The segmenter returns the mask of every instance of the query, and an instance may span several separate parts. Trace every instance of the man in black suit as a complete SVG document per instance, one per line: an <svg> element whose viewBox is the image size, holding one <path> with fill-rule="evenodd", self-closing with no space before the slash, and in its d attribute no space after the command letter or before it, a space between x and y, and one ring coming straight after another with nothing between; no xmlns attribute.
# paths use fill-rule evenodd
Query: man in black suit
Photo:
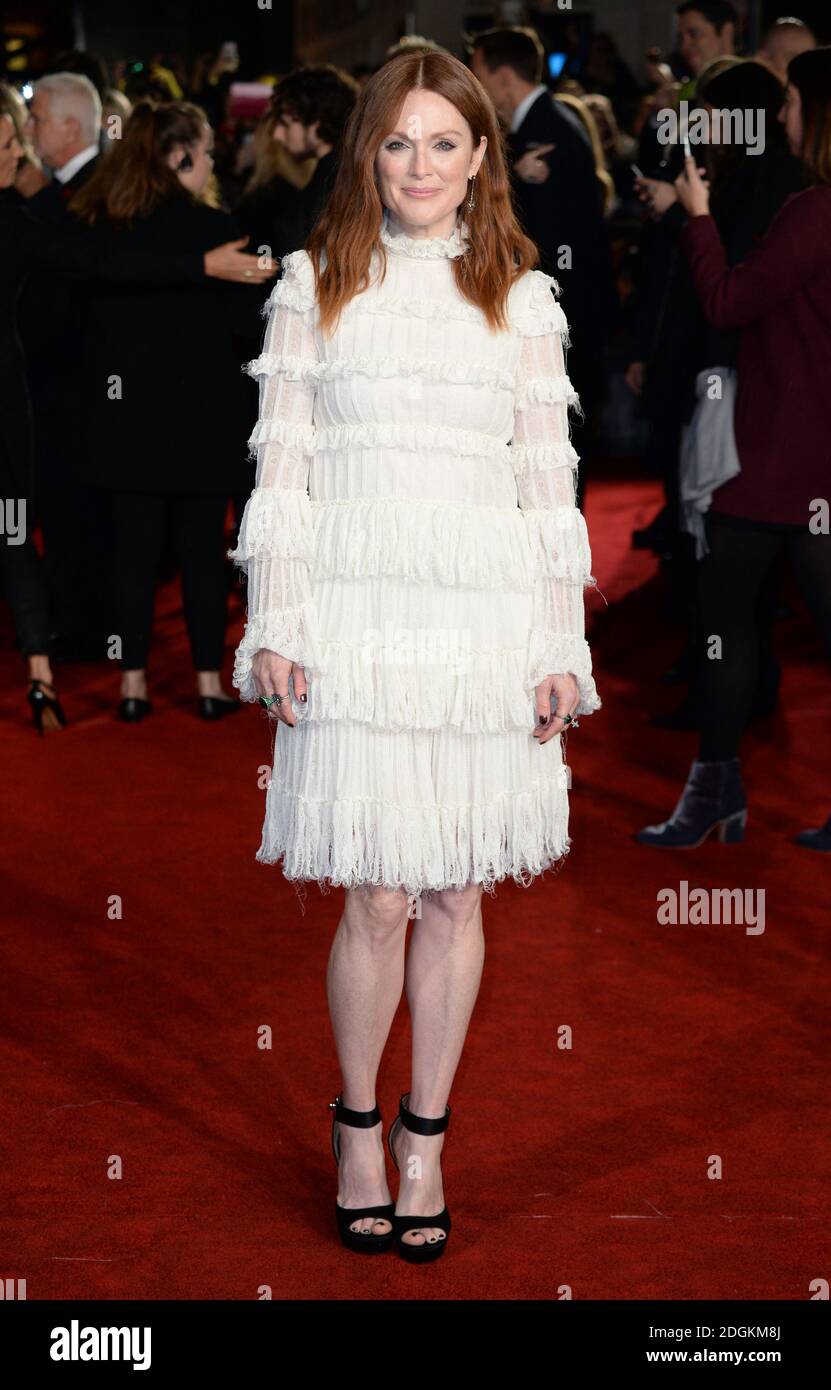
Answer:
<svg viewBox="0 0 831 1390"><path fill-rule="evenodd" d="M300 190L279 177L259 192L257 198L244 198L236 212L240 225L252 238L252 249L266 243L276 259L302 247L331 191L338 165L338 144L360 90L358 82L335 66L323 64L300 68L286 75L276 86L272 100L273 140L281 145L292 160L301 163L313 157L317 160L311 180Z"/></svg>
<svg viewBox="0 0 831 1390"><path fill-rule="evenodd" d="M490 97L506 128L506 143L511 164L516 210L525 230L540 250L540 269L556 279L562 290L561 303L570 325L572 345L568 355L568 369L589 421L603 396L604 361L615 301L610 249L603 213L602 195L588 135L577 114L553 97L542 81L544 49L535 31L522 28L491 29L475 36L471 48L471 70Z"/></svg>
<svg viewBox="0 0 831 1390"><path fill-rule="evenodd" d="M108 585L102 570L108 526L103 495L81 483L77 473L84 432L82 370L86 297L84 277L66 270L41 269L31 275L20 298L19 323L26 356L36 435L36 496L43 532L46 567L58 655L68 659L87 659L106 655ZM42 161L53 172L50 182L27 202L33 216L71 235L69 201L95 170L100 154L101 100L90 79L77 73L60 72L45 77L34 84L27 130Z"/></svg>
<svg viewBox="0 0 831 1390"><path fill-rule="evenodd" d="M53 173L53 181L38 197L51 204L56 212L61 202L66 202L92 172L100 149L101 100L91 81L79 73L53 73L34 84L34 93L30 102L27 130L42 161Z"/></svg>
<svg viewBox="0 0 831 1390"><path fill-rule="evenodd" d="M331 65L303 67L287 74L277 85L272 100L272 140L282 145L289 158L298 164L314 157L317 161L311 180L301 189L279 176L241 199L234 213L242 232L250 237L250 249L256 253L268 246L270 255L277 259L302 248L331 191L337 170L339 141L360 89L355 79ZM260 310L272 289L268 285L258 306L252 305L248 352L257 357L264 332ZM252 410L256 409L258 396L255 383L251 392Z"/></svg>

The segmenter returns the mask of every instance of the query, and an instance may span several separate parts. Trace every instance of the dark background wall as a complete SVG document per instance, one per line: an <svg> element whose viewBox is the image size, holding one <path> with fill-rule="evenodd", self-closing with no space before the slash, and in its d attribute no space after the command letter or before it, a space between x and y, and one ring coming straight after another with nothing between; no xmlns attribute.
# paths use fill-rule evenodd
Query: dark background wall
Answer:
<svg viewBox="0 0 831 1390"><path fill-rule="evenodd" d="M792 15L801 19L813 29L820 43L831 43L831 0L797 0L793 3L789 0L762 0L762 18L766 27L779 16Z"/></svg>
<svg viewBox="0 0 831 1390"><path fill-rule="evenodd" d="M44 65L46 51L75 46L82 35L87 48L108 61L128 57L146 58L170 50L189 60L204 50L217 47L225 40L237 40L243 62L239 76L244 79L257 77L260 73L285 71L291 66L294 43L294 6L291 0L274 0L272 11L260 9L255 0L133 0L85 0L77 5L70 0L7 0L1 13L4 34L20 33L31 37L34 70Z"/></svg>
<svg viewBox="0 0 831 1390"><path fill-rule="evenodd" d="M297 62L331 61L349 68L359 62L379 63L387 46L397 40L410 24L461 54L460 33L465 26L474 30L492 22L493 6L466 5L463 0L272 0L271 10L260 9L256 0L105 0L6 0L0 15L4 34L23 35L34 74L44 68L54 53L83 39L87 48L107 59L143 58L172 51L190 62L199 52L217 48L225 39L239 42L242 64L238 77L245 79L286 71ZM642 77L643 55L650 44L673 47L675 0L575 0L570 14L530 4L528 14L539 21L542 33L558 19L572 17L592 28L611 32L637 77ZM751 46L774 18L785 13L797 15L811 25L822 43L831 43L831 0L734 0L744 16Z"/></svg>

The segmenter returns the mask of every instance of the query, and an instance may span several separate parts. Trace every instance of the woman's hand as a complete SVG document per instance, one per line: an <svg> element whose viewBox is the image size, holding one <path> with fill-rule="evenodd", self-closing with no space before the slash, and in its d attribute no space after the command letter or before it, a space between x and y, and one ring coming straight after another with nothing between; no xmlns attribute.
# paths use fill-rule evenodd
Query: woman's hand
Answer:
<svg viewBox="0 0 831 1390"><path fill-rule="evenodd" d="M252 664L252 674L258 694L266 696L277 694L285 697L280 704L272 704L267 712L270 719L280 720L291 727L295 726L296 718L289 695L289 676L293 679L295 695L300 700L306 701L307 684L303 666L266 649L261 649L255 654Z"/></svg>
<svg viewBox="0 0 831 1390"><path fill-rule="evenodd" d="M648 207L650 215L655 219L665 215L668 210L674 205L678 198L674 185L664 181L642 177L638 177L633 181L638 198Z"/></svg>
<svg viewBox="0 0 831 1390"><path fill-rule="evenodd" d="M514 171L521 180L529 183L538 184L545 183L550 176L551 170L547 162L542 156L556 148L555 144L543 144L527 151L513 166Z"/></svg>
<svg viewBox="0 0 831 1390"><path fill-rule="evenodd" d="M537 723L532 734L543 745L566 727L563 716L567 714L573 715L580 702L579 688L574 677L569 674L550 675L536 687L536 697ZM551 700L552 694L556 699L557 714L551 714ZM547 723L541 723L541 717L546 717Z"/></svg>
<svg viewBox="0 0 831 1390"><path fill-rule="evenodd" d="M690 217L710 214L710 200L709 187L704 170L698 169L693 156L687 156L684 171L675 181L674 185L679 200Z"/></svg>
<svg viewBox="0 0 831 1390"><path fill-rule="evenodd" d="M205 275L212 278L254 285L263 283L275 275L278 267L277 263L269 258L262 258L242 252L241 248L247 244L249 236L239 240L226 243L206 252L204 256L204 267Z"/></svg>

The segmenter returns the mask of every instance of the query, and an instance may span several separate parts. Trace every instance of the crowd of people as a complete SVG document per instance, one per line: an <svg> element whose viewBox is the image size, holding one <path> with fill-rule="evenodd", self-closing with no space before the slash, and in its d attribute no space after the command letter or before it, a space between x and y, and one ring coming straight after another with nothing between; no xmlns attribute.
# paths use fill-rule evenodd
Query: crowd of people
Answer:
<svg viewBox="0 0 831 1390"><path fill-rule="evenodd" d="M673 677L687 684L687 696L663 724L702 730L700 750L674 814L638 835L647 844L696 845L716 822L727 839L741 838L746 812L738 749L747 722L776 708L780 675L770 630L781 599L779 559L787 555L831 659L831 542L824 382L831 344L831 54L799 19L784 17L771 26L758 52L741 57L739 18L730 0L686 0L676 6L677 49L646 53L643 82L630 73L610 35L596 33L586 54L575 43L556 82L546 81L544 45L530 28L499 28L468 36L467 61L500 117L518 214L540 253L539 268L557 280L570 330L568 373L580 397L578 497L582 502L593 459L604 451L611 381L625 382L629 413L643 433L645 470L662 479L666 504L633 541L660 556L669 617L687 628ZM200 715L216 720L241 708L221 683L229 591L236 582L226 552L229 502L238 524L253 480L245 443L258 414L256 388L240 369L260 352L263 308L283 256L303 245L333 185L341 137L367 73L323 64L281 75L258 121L230 121L229 55L204 63L190 80L175 62L126 66L115 83L89 54L74 53L32 84L27 108L15 87L0 83L0 274L7 306L2 322L3 399L0 403L0 491L27 514L19 535L6 523L0 546L3 588L26 669L31 718L41 732L67 724L55 676L57 662L118 660L121 677L118 716L131 723L153 712L148 682L155 588L178 565ZM762 147L750 125L685 150L683 111L763 113ZM801 843L831 849L831 820ZM437 46L416 36L389 50L389 62L403 49ZM664 142L667 111L680 116L678 139ZM711 634L721 636L721 657L712 660Z"/></svg>

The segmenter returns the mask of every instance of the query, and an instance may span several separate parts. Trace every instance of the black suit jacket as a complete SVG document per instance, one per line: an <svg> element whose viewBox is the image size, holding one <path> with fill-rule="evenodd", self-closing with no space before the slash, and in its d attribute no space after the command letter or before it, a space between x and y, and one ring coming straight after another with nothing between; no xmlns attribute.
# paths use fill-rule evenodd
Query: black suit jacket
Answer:
<svg viewBox="0 0 831 1390"><path fill-rule="evenodd" d="M60 223L68 214L68 204L71 199L85 184L97 169L101 156L96 154L72 178L62 185L55 177L29 201L30 209L42 220Z"/></svg>
<svg viewBox="0 0 831 1390"><path fill-rule="evenodd" d="M335 152L331 151L320 159L308 184L302 190L277 177L267 185L241 199L235 211L235 217L243 233L250 235L251 241L248 250L256 252L261 244L270 247L272 255L280 261L286 255L303 247L331 192L338 166ZM247 337L247 356L255 358L259 353L263 336L262 318L258 314ZM258 394L254 385L250 396L251 426L256 422ZM263 308L274 287L270 282L260 291L260 307Z"/></svg>
<svg viewBox="0 0 831 1390"><path fill-rule="evenodd" d="M552 172L544 184L530 184L513 175L516 208L527 233L538 245L541 257L539 268L556 279L562 290L562 306L570 323L575 352L596 352L606 341L615 302L609 241L604 218L600 186L595 173L592 149L578 117L546 91L533 103L517 131L507 135L512 166L534 144L554 144L556 148L544 156ZM572 268L565 268L560 264L562 248L570 247Z"/></svg>
<svg viewBox="0 0 831 1390"><path fill-rule="evenodd" d="M28 275L19 302L19 322L31 395L34 404L37 442L46 456L66 456L68 465L80 455L83 430L83 395L82 364L88 356L92 304L98 279L112 285L142 285L149 294L161 287L196 286L204 290L209 283L204 272L204 252L222 240L203 246L200 237L179 236L176 228L167 239L105 236L84 226L69 212L69 200L91 175L99 160L93 159L65 186L55 181L23 204ZM224 291L230 317L246 329L258 317L258 298L255 287L226 286ZM220 229L226 225L216 221L211 226Z"/></svg>
<svg viewBox="0 0 831 1390"><path fill-rule="evenodd" d="M78 433L69 422L78 418L80 347L83 338L86 304L85 284L88 277L81 271L53 266L41 269L28 277L20 297L19 312L20 331L25 351L36 422L46 433L54 424L59 438L77 439ZM64 186L54 179L27 203L30 214L57 234L73 234L75 222L68 210L69 200L89 179L99 163L100 156L95 156Z"/></svg>
<svg viewBox="0 0 831 1390"><path fill-rule="evenodd" d="M18 336L16 316L18 295L27 260L25 225L18 206L20 201L12 189L0 191L0 485L4 498L29 496L32 461L32 417L22 347Z"/></svg>
<svg viewBox="0 0 831 1390"><path fill-rule="evenodd" d="M237 210L237 219L244 230L272 248L272 254L279 259L291 252L302 248L330 194L338 167L335 152L331 151L319 159L309 183L303 189L297 189L282 179L276 179L257 194L243 199Z"/></svg>
<svg viewBox="0 0 831 1390"><path fill-rule="evenodd" d="M117 278L99 276L88 286L88 330L82 376L85 435L79 474L87 482L113 489L176 493L249 492L254 471L246 458L245 378L234 334L239 304L254 292L252 287L205 278L179 279L169 275L155 283L121 273ZM127 229L115 229L104 219L94 232L100 260L128 258L135 266L165 266L171 247L200 264L206 251L238 237L238 226L227 213L192 201L183 190ZM113 373L121 378L121 399L112 399L107 386Z"/></svg>

